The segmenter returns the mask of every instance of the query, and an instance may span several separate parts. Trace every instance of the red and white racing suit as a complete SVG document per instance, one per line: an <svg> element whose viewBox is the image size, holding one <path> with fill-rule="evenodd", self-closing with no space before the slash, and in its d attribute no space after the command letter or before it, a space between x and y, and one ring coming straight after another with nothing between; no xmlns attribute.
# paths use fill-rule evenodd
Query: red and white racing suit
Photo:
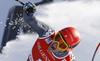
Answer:
<svg viewBox="0 0 100 61"><path fill-rule="evenodd" d="M37 20L34 16L27 16L25 12L23 12L24 19L31 27L33 29L38 33L39 37L36 41L33 47L31 52L28 57L28 61L75 61L75 57L72 52L73 51L65 51L61 53L52 53L48 51L48 48L50 44L53 40L52 40L55 34L54 30L51 29L53 28L51 28L45 24L38 21Z"/></svg>

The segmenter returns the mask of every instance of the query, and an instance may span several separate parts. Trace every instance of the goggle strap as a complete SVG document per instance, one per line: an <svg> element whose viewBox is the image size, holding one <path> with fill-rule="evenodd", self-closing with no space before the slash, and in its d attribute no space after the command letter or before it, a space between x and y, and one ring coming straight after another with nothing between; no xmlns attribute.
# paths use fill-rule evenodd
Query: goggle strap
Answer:
<svg viewBox="0 0 100 61"><path fill-rule="evenodd" d="M65 38L63 36L61 30L59 33L61 37L66 45L66 46L70 47L71 46L67 43L69 42L66 42Z"/></svg>

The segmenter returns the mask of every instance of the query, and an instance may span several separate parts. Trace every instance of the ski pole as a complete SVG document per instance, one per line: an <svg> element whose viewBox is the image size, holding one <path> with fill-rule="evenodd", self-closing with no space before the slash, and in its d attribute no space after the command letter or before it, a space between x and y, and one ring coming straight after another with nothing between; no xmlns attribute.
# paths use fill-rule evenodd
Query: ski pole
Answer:
<svg viewBox="0 0 100 61"><path fill-rule="evenodd" d="M100 41L96 49L92 58L92 61L94 61L95 56L97 51L98 51L98 49L100 46Z"/></svg>
<svg viewBox="0 0 100 61"><path fill-rule="evenodd" d="M26 5L24 3L18 0L14 0L16 1L23 5Z"/></svg>

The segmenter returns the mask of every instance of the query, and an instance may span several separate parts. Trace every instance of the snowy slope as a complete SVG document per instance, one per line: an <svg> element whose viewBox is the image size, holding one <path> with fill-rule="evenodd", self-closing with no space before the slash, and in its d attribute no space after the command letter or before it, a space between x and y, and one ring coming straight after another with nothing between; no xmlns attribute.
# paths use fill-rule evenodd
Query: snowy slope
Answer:
<svg viewBox="0 0 100 61"><path fill-rule="evenodd" d="M99 30L100 32L100 26L99 28L100 24L99 25L100 21L100 1L83 2L78 1L70 2L66 2L68 1L64 2L53 3L49 5L45 5L39 6L37 8L37 12L35 14L37 19L49 25L54 29L55 29L56 32L65 27L67 27L71 26L76 28L80 33L82 38L81 42L73 51L73 52L76 57L76 61L90 61L94 52L95 49L97 45L100 41L100 34ZM0 54L0 61L24 61L26 60L28 55L30 52L32 47L35 42L35 41L38 36L37 34L34 34L30 35L23 35L17 36L20 38L13 41L8 42L6 46L5 46L3 50L3 54ZM3 9L2 11L0 7L0 28L3 28L5 26L4 22L5 24L4 20L6 20L7 14L9 10L9 8L13 6L13 5L17 5L19 4L14 1L9 1L11 2L7 1L5 2L2 0L2 4L0 1L0 5L5 4L9 4L7 5L2 6L7 8L1 8ZM98 55L97 53L95 61L100 61L99 54L100 56L100 48L98 53L97 51ZM1 33L1 29L0 31L0 35L3 31ZM25 0L24 2L26 2Z"/></svg>

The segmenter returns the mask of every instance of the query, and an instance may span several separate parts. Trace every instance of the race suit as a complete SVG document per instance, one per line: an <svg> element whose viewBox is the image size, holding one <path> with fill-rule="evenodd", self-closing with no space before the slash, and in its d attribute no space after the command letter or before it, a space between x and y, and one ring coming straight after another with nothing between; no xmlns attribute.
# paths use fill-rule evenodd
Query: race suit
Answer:
<svg viewBox="0 0 100 61"><path fill-rule="evenodd" d="M48 51L48 48L50 44L53 40L53 38L55 34L54 30L50 27L43 23L39 21L33 16L29 16L23 11L24 20L27 21L25 22L29 24L27 25L30 25L32 29L33 29L38 33L39 37L36 41L32 49L30 55L29 53L28 60L26 61L75 61L75 57L72 52L73 51L65 51L61 53L52 53Z"/></svg>

